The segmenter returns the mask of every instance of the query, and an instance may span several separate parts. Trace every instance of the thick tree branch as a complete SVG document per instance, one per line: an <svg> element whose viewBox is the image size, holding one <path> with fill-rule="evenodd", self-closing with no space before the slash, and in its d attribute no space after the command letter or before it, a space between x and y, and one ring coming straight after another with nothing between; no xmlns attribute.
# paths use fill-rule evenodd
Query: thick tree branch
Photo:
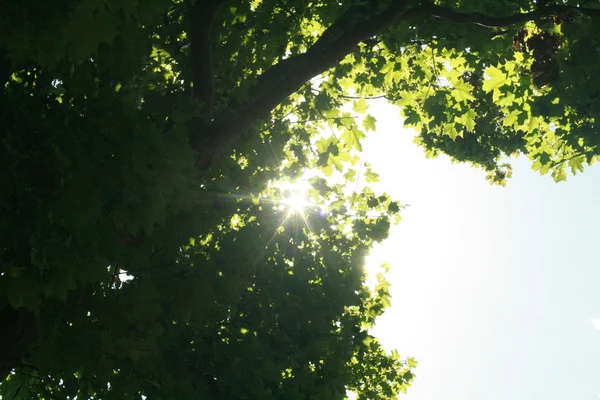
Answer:
<svg viewBox="0 0 600 400"><path fill-rule="evenodd" d="M408 0L396 0L386 10L370 17L365 14L365 6L352 6L332 25L328 28L312 47L302 54L281 61L259 76L256 83L252 88L249 99L243 103L231 104L227 111L216 118L210 130L211 141L198 150L204 153L204 157L211 159L222 150L238 139L250 125L254 121L268 118L270 111L284 99L299 89L302 85L313 77L332 67L354 49L358 43L375 35L398 20L408 8Z"/></svg>
<svg viewBox="0 0 600 400"><path fill-rule="evenodd" d="M410 19L422 17L434 17L451 21L456 23L471 24L492 28L497 27L505 27L556 15L572 12L594 18L600 18L600 9L594 9L565 6L548 6L534 11L506 16L489 16L478 12L472 13L462 13L432 4L427 6L419 7L409 10L405 14L403 19Z"/></svg>
<svg viewBox="0 0 600 400"><path fill-rule="evenodd" d="M190 38L193 90L194 96L203 103L203 119L207 122L212 121L214 88L213 85L213 73L211 41L211 33L215 16L226 0L188 0L186 3L190 25L189 32Z"/></svg>
<svg viewBox="0 0 600 400"><path fill-rule="evenodd" d="M281 61L259 76L249 95L248 101L230 104L226 110L215 118L210 126L205 125L198 129L193 129L190 136L192 146L201 152L201 166L206 167L210 165L214 157L226 149L248 129L254 121L268 119L270 113L279 103L299 89L307 81L330 68L355 49L357 44L378 34L394 23L417 18L428 17L442 18L457 23L466 23L489 27L504 27L567 12L575 12L595 18L600 17L600 10L585 9L562 6L552 6L531 12L499 17L490 16L479 13L462 13L434 5L423 6L409 9L410 0L394 0L385 10L375 13L375 8L363 5L352 6L334 23L328 28L312 47L304 53ZM208 132L208 140L199 139Z"/></svg>

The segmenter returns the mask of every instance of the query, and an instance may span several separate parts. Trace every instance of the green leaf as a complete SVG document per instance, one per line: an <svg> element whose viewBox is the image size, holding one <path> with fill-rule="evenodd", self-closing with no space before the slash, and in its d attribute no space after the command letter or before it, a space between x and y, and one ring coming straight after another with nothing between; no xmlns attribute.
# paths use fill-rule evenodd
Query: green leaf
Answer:
<svg viewBox="0 0 600 400"><path fill-rule="evenodd" d="M499 69L495 67L491 66L485 69L485 73L488 78L484 80L482 88L485 92L490 92L506 84L507 84L507 75Z"/></svg>
<svg viewBox="0 0 600 400"><path fill-rule="evenodd" d="M511 126L515 125L517 121L519 116L522 112L523 111L517 110L513 110L504 118L503 123L504 126Z"/></svg>
<svg viewBox="0 0 600 400"><path fill-rule="evenodd" d="M474 110L473 109L469 109L468 111L463 114L459 117L456 118L456 121L466 127L469 132L473 132L476 124L475 121L476 115Z"/></svg>
<svg viewBox="0 0 600 400"><path fill-rule="evenodd" d="M361 151L362 149L361 140L365 138L365 134L355 126L353 126L352 129L345 129L341 136L342 141L343 141L348 149L355 149Z"/></svg>
<svg viewBox="0 0 600 400"><path fill-rule="evenodd" d="M460 81L454 85L454 89L451 90L451 94L457 101L462 102L472 101L476 99L472 94L473 89L473 85Z"/></svg>
<svg viewBox="0 0 600 400"><path fill-rule="evenodd" d="M421 123L421 116L415 110L411 108L408 108L403 110L403 112L405 116L404 122L407 127L414 127Z"/></svg>
<svg viewBox="0 0 600 400"><path fill-rule="evenodd" d="M366 115L362 123L363 127L368 131L375 131L376 129L376 119L372 116L369 114L367 115Z"/></svg>
<svg viewBox="0 0 600 400"><path fill-rule="evenodd" d="M575 175L579 172L583 172L584 169L583 164L585 160L585 156L578 156L580 157L575 157L571 159L568 161L568 165L571 169L572 173Z"/></svg>
<svg viewBox="0 0 600 400"><path fill-rule="evenodd" d="M375 183L379 181L379 175L373 171L372 170L371 168L368 168L364 175L365 176L365 180L369 183Z"/></svg>
<svg viewBox="0 0 600 400"><path fill-rule="evenodd" d="M538 117L531 116L529 119L527 126L528 132L532 132L539 127L539 121Z"/></svg>
<svg viewBox="0 0 600 400"><path fill-rule="evenodd" d="M367 101L363 98L356 100L353 103L353 110L354 112L362 114L366 112L369 106L368 107Z"/></svg>
<svg viewBox="0 0 600 400"><path fill-rule="evenodd" d="M460 135L454 123L445 123L443 127L443 133L453 139Z"/></svg>
<svg viewBox="0 0 600 400"><path fill-rule="evenodd" d="M496 104L503 107L511 106L515 101L516 97L515 94L511 93L506 93L505 95L500 98L496 101Z"/></svg>
<svg viewBox="0 0 600 400"><path fill-rule="evenodd" d="M412 357L409 357L407 360L407 364L409 368L416 368L418 366L418 362Z"/></svg>
<svg viewBox="0 0 600 400"><path fill-rule="evenodd" d="M567 174L564 168L557 168L552 171L552 176L556 183L557 182L566 181L567 179Z"/></svg>

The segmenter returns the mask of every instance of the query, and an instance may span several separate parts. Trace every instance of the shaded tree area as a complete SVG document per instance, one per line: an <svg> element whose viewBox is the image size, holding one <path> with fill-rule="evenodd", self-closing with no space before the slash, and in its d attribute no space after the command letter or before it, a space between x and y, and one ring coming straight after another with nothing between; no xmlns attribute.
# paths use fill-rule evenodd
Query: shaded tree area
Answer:
<svg viewBox="0 0 600 400"><path fill-rule="evenodd" d="M375 0L342 2L286 0L147 0L68 0L41 2L7 0L0 3L0 117L2 125L0 152L0 369L3 399L187 399L344 399L351 390L361 399L393 399L410 385L416 361L385 350L368 330L390 303L388 284L381 274L374 285L367 285L363 263L371 244L386 239L390 225L398 222L402 205L370 187L378 175L360 161L361 142L378 122L368 113L369 99L383 97L399 107L405 126L419 131L416 141L430 157L442 153L485 170L491 183L504 184L511 174L509 157L522 153L531 159L533 168L560 181L598 159L599 62L599 4L592 1L459 1ZM293 211L286 200L296 189L288 183L298 179L307 181L305 210Z"/></svg>

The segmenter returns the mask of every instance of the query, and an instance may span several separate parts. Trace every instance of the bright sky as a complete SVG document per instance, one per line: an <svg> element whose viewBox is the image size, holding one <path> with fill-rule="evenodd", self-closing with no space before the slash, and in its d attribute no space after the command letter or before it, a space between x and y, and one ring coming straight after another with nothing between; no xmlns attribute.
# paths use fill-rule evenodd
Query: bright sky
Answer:
<svg viewBox="0 0 600 400"><path fill-rule="evenodd" d="M555 184L550 177L531 172L528 160L520 159L513 163L514 175L506 187L489 186L483 172L463 164L451 164L447 158L426 159L421 149L412 144L412 132L402 130L398 110L383 103L372 102L370 111L378 120L377 133L371 135L365 147L369 159L380 174L382 188L409 207L403 211L403 220L373 258L391 260L392 307L378 322L375 331L386 347L397 349L403 357L414 356L419 362L414 385L404 397L408 400L583 400L600 398L600 265L598 229L600 225L600 167L596 166L562 184Z"/></svg>

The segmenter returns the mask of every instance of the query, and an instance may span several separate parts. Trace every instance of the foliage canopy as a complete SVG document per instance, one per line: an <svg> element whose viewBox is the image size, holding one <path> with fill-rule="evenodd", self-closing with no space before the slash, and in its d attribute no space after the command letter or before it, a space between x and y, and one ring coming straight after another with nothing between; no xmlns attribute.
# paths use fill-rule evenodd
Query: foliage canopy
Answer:
<svg viewBox="0 0 600 400"><path fill-rule="evenodd" d="M600 73L600 6L590 1L393 0L313 1L287 0L70 0L39 2L7 0L0 3L0 116L3 128L0 149L0 338L1 392L4 398L41 399L176 399L199 398L226 399L344 399L350 389L362 399L392 399L409 386L415 361L385 351L368 330L389 303L388 285L382 276L374 287L366 286L363 262L371 243L385 239L391 223L397 223L400 204L366 186L349 192L347 182L376 182L376 173L360 163L361 142L377 122L368 112L370 98L384 97L397 106L428 156L443 154L487 170L490 182L503 184L510 175L509 156L524 153L542 174L550 172L558 182L599 158L600 133L596 121L600 107L600 90L595 83ZM293 214L285 205L285 188L277 183L308 176L307 209Z"/></svg>

